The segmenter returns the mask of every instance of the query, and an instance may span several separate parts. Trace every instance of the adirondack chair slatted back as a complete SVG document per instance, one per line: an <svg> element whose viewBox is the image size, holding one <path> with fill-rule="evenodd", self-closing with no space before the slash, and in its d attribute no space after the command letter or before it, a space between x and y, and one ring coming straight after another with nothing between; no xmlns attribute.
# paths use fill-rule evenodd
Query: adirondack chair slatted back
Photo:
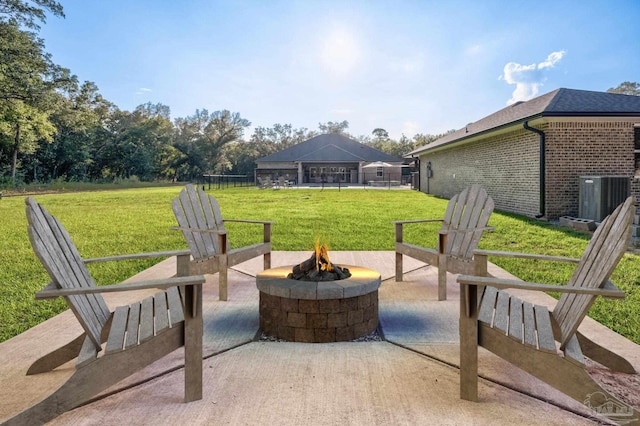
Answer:
<svg viewBox="0 0 640 426"><path fill-rule="evenodd" d="M225 232L225 229L219 205L215 198L207 194L201 189L188 184L173 201L172 206L176 218L194 259L196 260L209 258L220 253L218 234L214 232L201 232L204 230L211 230Z"/></svg>
<svg viewBox="0 0 640 426"><path fill-rule="evenodd" d="M445 248L445 253L460 258L470 259L482 236L494 208L494 203L492 199L483 188L476 184L466 188L460 193L451 198L447 206L445 217L441 230L446 231L466 230L478 228L471 232L450 232L447 236L447 245Z"/></svg>
<svg viewBox="0 0 640 426"><path fill-rule="evenodd" d="M35 253L49 274L54 284L60 288L72 288L95 287L95 283L64 226L32 198L26 198L26 213L28 221L28 234ZM98 351L101 347L101 333L104 326L110 317L110 311L103 298L100 294L91 294L87 295L75 295L64 297Z"/></svg>
<svg viewBox="0 0 640 426"><path fill-rule="evenodd" d="M630 197L604 220L596 230L570 280L568 285L592 288L602 287L609 279L612 273L628 247L631 234L631 224L635 213L634 198ZM564 293L553 312L553 316L559 328L560 336L556 336L563 349L574 334L597 296L591 295L581 295Z"/></svg>

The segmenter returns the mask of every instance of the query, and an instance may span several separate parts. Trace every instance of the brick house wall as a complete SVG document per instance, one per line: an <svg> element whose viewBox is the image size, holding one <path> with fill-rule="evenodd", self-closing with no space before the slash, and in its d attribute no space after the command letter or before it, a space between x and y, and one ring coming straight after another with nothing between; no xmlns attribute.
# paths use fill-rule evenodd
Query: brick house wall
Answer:
<svg viewBox="0 0 640 426"><path fill-rule="evenodd" d="M440 197L449 198L471 183L477 183L483 186L495 201L496 209L535 217L540 212L539 171L539 136L522 128L511 132L489 137L459 146L421 155L421 169L420 190ZM532 126L545 132L546 178L545 217L553 220L563 215L578 216L579 177L592 175L629 176L631 180L631 195L640 196L640 180L631 177L635 174L633 136L633 122L579 122L552 121ZM427 180L426 167L430 160L433 176Z"/></svg>
<svg viewBox="0 0 640 426"><path fill-rule="evenodd" d="M539 207L539 147L537 135L523 129L457 147L426 154L420 157L421 176L420 183L420 190L441 197L450 198L472 183L477 183L484 187L494 200L497 209L532 216L538 214ZM434 177L426 179L426 165L430 161Z"/></svg>
<svg viewBox="0 0 640 426"><path fill-rule="evenodd" d="M565 215L577 217L579 204L579 176L628 176L632 179L635 172L633 138L633 123L617 122L550 122L545 132L547 141L546 153L547 169L547 217L554 218Z"/></svg>

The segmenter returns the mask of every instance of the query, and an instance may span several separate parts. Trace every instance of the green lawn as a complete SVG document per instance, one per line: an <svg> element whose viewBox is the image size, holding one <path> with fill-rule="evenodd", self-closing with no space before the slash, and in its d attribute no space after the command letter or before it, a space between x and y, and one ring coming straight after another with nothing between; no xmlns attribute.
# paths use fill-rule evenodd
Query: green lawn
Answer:
<svg viewBox="0 0 640 426"><path fill-rule="evenodd" d="M447 201L413 191L399 191L344 189L340 191L333 189L259 190L255 188L230 188L212 191L219 201L224 217L275 221L272 239L273 250L310 250L317 236L328 243L331 250L394 250L394 235L393 220L442 217ZM171 209L171 201L178 193L181 187L168 187L43 195L34 197L66 226L84 258L99 257L126 253L169 250L187 248L180 233L169 230L175 223ZM33 295L48 282L48 276L33 254L27 236L23 197L4 197L0 202L0 340L6 340L67 308L63 301L35 301ZM579 257L591 236L516 215L495 213L489 224L497 229L484 235L480 248ZM613 276L614 282L627 292L627 299L620 301L598 300L591 311L590 316L640 344L640 293L638 285L640 278L640 256L626 254ZM523 280L554 283L565 283L571 273L571 265L495 258L491 260ZM99 285L118 282L150 266L154 261L131 261L88 265ZM435 247L438 224L421 225L405 228L405 241ZM238 246L260 241L260 228L232 223L228 226L233 246Z"/></svg>

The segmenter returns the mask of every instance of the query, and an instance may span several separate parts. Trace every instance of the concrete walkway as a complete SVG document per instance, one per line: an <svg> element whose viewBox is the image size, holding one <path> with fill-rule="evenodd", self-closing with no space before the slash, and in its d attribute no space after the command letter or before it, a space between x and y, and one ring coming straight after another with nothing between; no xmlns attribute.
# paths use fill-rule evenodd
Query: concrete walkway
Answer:
<svg viewBox="0 0 640 426"><path fill-rule="evenodd" d="M405 259L404 282L394 282L394 252L330 252L333 263L364 266L380 271L383 281L379 293L379 319L384 341L312 344L259 341L258 324L258 295L254 277L262 268L262 259L253 259L233 268L229 275L229 302L219 302L217 275L209 276L205 286L204 327L204 399L187 404L183 403L182 350L177 351L111 388L94 401L58 417L51 424L67 425L192 424L249 425L401 425L449 424L453 425L540 424L598 424L591 410L480 348L480 403L459 400L458 303L458 286L453 275L448 277L448 301L437 302L436 269L411 259ZM53 372L27 377L24 372L35 359L70 340L81 331L73 314L67 311L0 345L0 422L47 396L73 372L72 361ZM626 357L640 371L640 347L587 318L580 331ZM175 259L169 259L136 276L132 280L167 277L175 273ZM273 252L272 267L298 263L309 256L309 252ZM111 307L141 298L150 291L125 294L109 294L107 300ZM554 304L549 296L534 294L536 303ZM509 277L505 271L492 265L490 272L495 275ZM637 387L627 388L629 395L640 394L640 378Z"/></svg>

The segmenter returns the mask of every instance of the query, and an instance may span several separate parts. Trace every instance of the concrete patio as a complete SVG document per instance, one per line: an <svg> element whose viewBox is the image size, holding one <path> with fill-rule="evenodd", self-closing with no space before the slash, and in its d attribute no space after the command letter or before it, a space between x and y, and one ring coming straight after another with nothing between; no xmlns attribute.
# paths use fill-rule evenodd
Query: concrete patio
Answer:
<svg viewBox="0 0 640 426"><path fill-rule="evenodd" d="M177 351L118 384L88 404L66 413L50 423L57 425L199 424L244 425L335 425L339 424L410 425L447 424L455 425L536 424L597 424L607 421L601 417L596 419L591 410L480 348L480 403L459 400L458 339L458 286L453 275L448 276L448 301L437 302L436 269L407 257L403 282L394 281L394 252L380 252L330 252L331 260L338 264L365 266L380 272L383 281L379 291L379 318L382 340L317 344L276 342L261 340L258 330L258 293L254 277L262 268L262 260L257 258L234 267L229 274L229 302L218 302L217 275L208 276L204 292L204 399L187 404L183 403L182 350ZM42 399L63 383L73 370L72 361L53 372L27 377L25 373L30 364L40 356L76 337L81 329L72 313L67 311L0 345L0 423ZM580 331L625 357L640 371L640 347L587 317ZM167 277L175 274L175 259L169 259L135 276L132 280ZM272 267L298 263L307 258L309 252L273 252ZM153 291L109 295L105 298L111 307L139 299ZM521 296L536 303L553 305L554 300L547 295L527 293ZM640 392L640 378L635 374L626 396L634 399ZM504 271L492 265L490 271L494 276L511 277ZM603 382L615 382L615 376L602 374Z"/></svg>

